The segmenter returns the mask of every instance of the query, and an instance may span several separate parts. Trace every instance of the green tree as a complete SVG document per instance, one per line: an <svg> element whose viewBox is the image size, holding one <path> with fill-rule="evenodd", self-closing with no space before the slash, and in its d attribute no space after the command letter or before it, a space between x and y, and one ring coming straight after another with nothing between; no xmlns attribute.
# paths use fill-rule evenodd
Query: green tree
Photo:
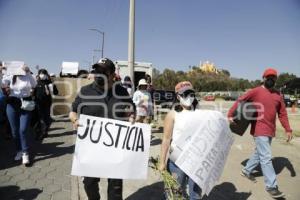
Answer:
<svg viewBox="0 0 300 200"><path fill-rule="evenodd" d="M278 77L276 83L276 88L278 89L282 87L288 82L296 78L297 78L297 76L293 74L285 73L281 73Z"/></svg>

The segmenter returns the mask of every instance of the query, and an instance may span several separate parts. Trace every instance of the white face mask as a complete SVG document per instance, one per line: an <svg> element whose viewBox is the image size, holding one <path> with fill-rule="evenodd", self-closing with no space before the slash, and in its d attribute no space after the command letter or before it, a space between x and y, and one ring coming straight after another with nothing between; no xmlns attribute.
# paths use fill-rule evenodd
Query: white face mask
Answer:
<svg viewBox="0 0 300 200"><path fill-rule="evenodd" d="M46 80L46 78L47 78L45 74L40 74L39 76L41 80Z"/></svg>
<svg viewBox="0 0 300 200"><path fill-rule="evenodd" d="M179 95L179 100L180 102L183 106L190 107L192 104L194 100L194 97L187 96L189 97L184 98L180 96Z"/></svg>

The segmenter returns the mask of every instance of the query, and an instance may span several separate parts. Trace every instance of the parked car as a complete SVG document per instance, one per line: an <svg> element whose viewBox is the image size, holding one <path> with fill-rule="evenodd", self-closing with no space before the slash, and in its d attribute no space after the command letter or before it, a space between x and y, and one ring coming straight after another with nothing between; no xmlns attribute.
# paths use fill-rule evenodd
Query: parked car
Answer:
<svg viewBox="0 0 300 200"><path fill-rule="evenodd" d="M286 107L290 107L295 103L297 103L297 100L295 96L294 95L284 94L284 100Z"/></svg>
<svg viewBox="0 0 300 200"><path fill-rule="evenodd" d="M215 101L215 96L213 95L206 95L205 97L204 95L204 100L207 101Z"/></svg>

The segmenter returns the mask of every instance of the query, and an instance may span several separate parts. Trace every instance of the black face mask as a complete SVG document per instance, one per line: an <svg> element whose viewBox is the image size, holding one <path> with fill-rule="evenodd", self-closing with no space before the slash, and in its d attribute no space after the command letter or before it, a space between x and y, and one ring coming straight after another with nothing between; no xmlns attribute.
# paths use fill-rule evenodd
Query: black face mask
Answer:
<svg viewBox="0 0 300 200"><path fill-rule="evenodd" d="M97 84L97 85L102 86L104 85L105 81L106 80L102 77L97 77L96 76L95 81Z"/></svg>
<svg viewBox="0 0 300 200"><path fill-rule="evenodd" d="M275 81L273 79L269 78L266 80L265 79L264 86L269 89L274 87L275 85Z"/></svg>

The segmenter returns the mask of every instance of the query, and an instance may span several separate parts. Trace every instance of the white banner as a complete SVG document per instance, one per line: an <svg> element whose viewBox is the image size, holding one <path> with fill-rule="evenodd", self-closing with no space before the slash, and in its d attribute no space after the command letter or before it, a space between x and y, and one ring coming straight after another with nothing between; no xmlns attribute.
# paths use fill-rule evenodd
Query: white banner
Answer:
<svg viewBox="0 0 300 200"><path fill-rule="evenodd" d="M24 75L26 74L24 70L21 68L24 66L24 62L22 61L6 61L5 60L4 65L6 68L6 75Z"/></svg>
<svg viewBox="0 0 300 200"><path fill-rule="evenodd" d="M123 179L146 179L147 175L149 152L150 144L151 128L149 124L135 123L133 126L131 123L122 121L85 115L80 115L79 124L82 125L78 129L74 156L71 175L80 176Z"/></svg>
<svg viewBox="0 0 300 200"><path fill-rule="evenodd" d="M62 65L62 74L68 74L77 75L77 74L79 70L79 63L77 62L63 62Z"/></svg>
<svg viewBox="0 0 300 200"><path fill-rule="evenodd" d="M170 156L174 156L175 153L177 158L175 164L189 176L193 181L197 183L202 190L202 193L208 194L217 183L222 174L225 163L232 144L234 140L233 135L231 134L227 120L220 112L216 111L202 110L194 111L190 118L194 120L188 123L188 128L183 131L189 134L182 134L175 146L173 151Z"/></svg>

